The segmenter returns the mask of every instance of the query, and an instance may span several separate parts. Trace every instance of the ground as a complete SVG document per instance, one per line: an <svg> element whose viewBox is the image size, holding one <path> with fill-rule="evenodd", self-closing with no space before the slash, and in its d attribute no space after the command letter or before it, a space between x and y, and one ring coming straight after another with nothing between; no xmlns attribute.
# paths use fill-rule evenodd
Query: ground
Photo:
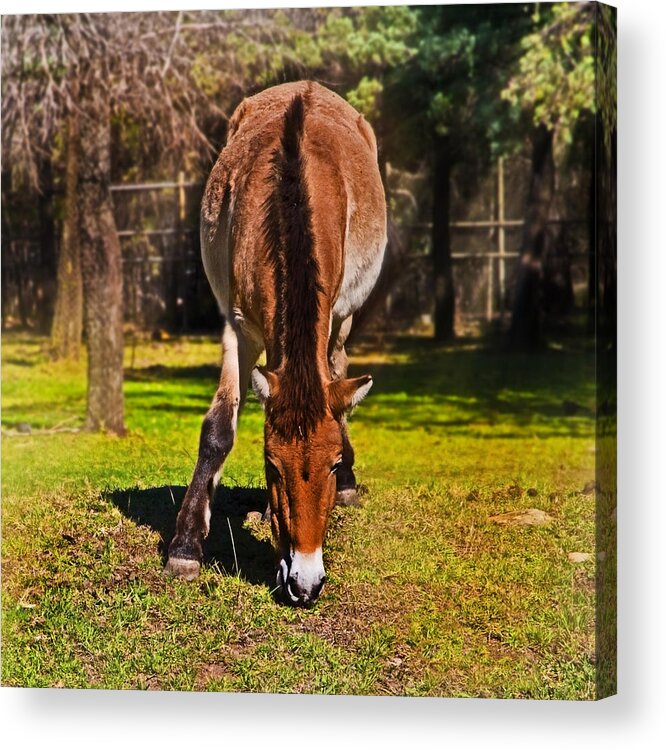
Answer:
<svg viewBox="0 0 666 750"><path fill-rule="evenodd" d="M85 364L50 364L43 339L19 334L3 335L2 568L2 680L4 685L160 689L590 699L595 697L594 368L593 351L582 343L555 345L536 355L505 354L473 339L442 348L420 338L401 338L357 350L350 374L372 373L376 385L350 420L359 480L369 488L361 508L335 509L324 553L328 579L319 603L311 610L291 609L273 601L273 555L267 530L246 513L264 508L262 412L251 395L216 498L202 576L192 584L160 575L178 508L193 469L200 425L218 378L219 346L210 338L146 342L126 347L126 438L77 432L85 407ZM533 508L547 513L544 525L514 525L494 516ZM571 562L570 553L586 553L581 562Z"/></svg>

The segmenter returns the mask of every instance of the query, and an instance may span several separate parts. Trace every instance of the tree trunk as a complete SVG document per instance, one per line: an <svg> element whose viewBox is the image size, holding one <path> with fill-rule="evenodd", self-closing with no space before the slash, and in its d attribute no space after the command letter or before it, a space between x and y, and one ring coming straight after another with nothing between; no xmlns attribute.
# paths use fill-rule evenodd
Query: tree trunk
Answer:
<svg viewBox="0 0 666 750"><path fill-rule="evenodd" d="M55 225L53 199L53 167L50 155L40 160L39 171L39 192L37 197L41 263L37 273L34 277L35 289L35 322L37 330L41 333L48 333L52 319L55 294L56 260Z"/></svg>
<svg viewBox="0 0 666 750"><path fill-rule="evenodd" d="M517 280L510 332L510 340L514 349L529 351L536 349L541 344L541 285L543 274L543 259L547 237L547 223L553 192L554 166L553 161L553 131L541 125L534 132L532 142L532 172L527 201L520 264Z"/></svg>
<svg viewBox="0 0 666 750"><path fill-rule="evenodd" d="M102 429L119 434L124 434L123 375L123 315L121 250L111 202L110 185L110 122L109 109L103 92L82 92L81 102L90 102L88 117L80 117L80 160L78 200L80 223L81 263L84 294L84 318L88 349L88 395L86 428L94 430Z"/></svg>
<svg viewBox="0 0 666 750"><path fill-rule="evenodd" d="M543 268L543 307L546 315L566 316L570 314L575 303L571 265L570 247L571 243L570 234L566 225L562 223L554 234L549 236L549 250L544 259Z"/></svg>
<svg viewBox="0 0 666 750"><path fill-rule="evenodd" d="M79 148L79 132L78 117L72 114L68 120L66 139L66 152L65 197L63 232L57 274L57 295L51 337L52 356L56 359L79 359L83 319L83 293L79 236L78 192Z"/></svg>
<svg viewBox="0 0 666 750"><path fill-rule="evenodd" d="M450 239L450 200L451 150L450 137L435 135L434 141L433 188L433 209L432 252L435 308L434 315L434 335L436 341L443 342L451 340L454 336L455 297L452 270Z"/></svg>
<svg viewBox="0 0 666 750"><path fill-rule="evenodd" d="M599 238L598 243L598 281L602 298L597 300L599 315L598 324L603 335L616 347L617 335L617 170L617 131L615 127L606 136L606 143L599 161L600 181L601 188L598 203Z"/></svg>
<svg viewBox="0 0 666 750"><path fill-rule="evenodd" d="M596 209L597 183L597 166L595 160L594 140L596 133L594 129L590 144L589 161L591 163L589 185L587 227L588 237L588 333L594 334L596 319L596 304L598 296L597 261L597 218Z"/></svg>

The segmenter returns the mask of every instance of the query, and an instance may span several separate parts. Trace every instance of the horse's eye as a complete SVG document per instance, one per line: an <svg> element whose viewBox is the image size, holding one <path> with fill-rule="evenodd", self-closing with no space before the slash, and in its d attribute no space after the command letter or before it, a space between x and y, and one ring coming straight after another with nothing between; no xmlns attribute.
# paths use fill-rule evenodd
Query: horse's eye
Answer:
<svg viewBox="0 0 666 750"><path fill-rule="evenodd" d="M336 473L338 469L342 466L342 458L335 463L331 469L331 473Z"/></svg>

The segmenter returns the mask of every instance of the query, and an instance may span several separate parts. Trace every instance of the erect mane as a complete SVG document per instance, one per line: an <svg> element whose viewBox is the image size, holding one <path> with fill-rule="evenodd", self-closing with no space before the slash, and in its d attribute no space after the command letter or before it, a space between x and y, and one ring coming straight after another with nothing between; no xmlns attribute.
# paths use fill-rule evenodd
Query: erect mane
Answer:
<svg viewBox="0 0 666 750"><path fill-rule="evenodd" d="M287 439L305 438L325 415L325 396L316 358L316 328L319 318L320 269L314 250L311 208L305 174L304 156L301 147L308 93L296 95L286 109L282 136L272 155L270 180L272 188L263 208L263 232L274 277L276 305L274 334L278 345L280 388L269 401L268 414L273 428Z"/></svg>

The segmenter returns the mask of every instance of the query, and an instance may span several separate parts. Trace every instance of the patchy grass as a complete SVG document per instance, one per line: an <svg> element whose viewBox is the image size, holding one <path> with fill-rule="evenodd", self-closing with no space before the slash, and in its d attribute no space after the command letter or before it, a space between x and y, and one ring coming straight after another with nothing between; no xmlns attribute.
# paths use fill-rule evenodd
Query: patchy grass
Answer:
<svg viewBox="0 0 666 750"><path fill-rule="evenodd" d="M85 366L48 363L42 339L10 335L3 337L2 563L3 567L2 679L5 685L118 688L590 699L595 697L594 588L594 494L580 491L594 476L594 368L592 351L562 347L531 356L507 355L483 349L472 341L446 349L418 339L395 340L380 352L361 348L353 362L353 374L372 372L376 386L350 421L359 477L369 488L364 508L334 511L325 554L329 582L314 610L294 610L272 600L272 552L265 527L243 521L246 512L264 508L261 409L251 396L215 504L202 576L192 584L161 577L164 555L194 462L200 425L218 377L219 346L207 338L141 344L127 355L126 391L127 438L48 430L79 426L85 405ZM553 518L546 526L502 526L489 521L491 515L533 507ZM573 551L593 553L592 560L575 565L566 556ZM17 432L21 422L31 425L31 435ZM230 537L234 538L239 570L235 566Z"/></svg>

